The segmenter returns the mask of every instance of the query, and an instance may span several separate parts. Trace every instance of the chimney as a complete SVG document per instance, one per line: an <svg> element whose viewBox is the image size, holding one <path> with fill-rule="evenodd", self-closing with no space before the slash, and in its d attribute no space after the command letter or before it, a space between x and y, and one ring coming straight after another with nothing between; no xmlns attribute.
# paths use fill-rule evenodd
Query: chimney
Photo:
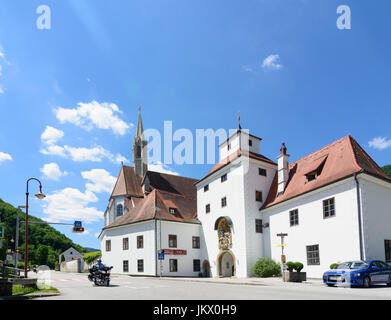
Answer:
<svg viewBox="0 0 391 320"><path fill-rule="evenodd" d="M289 175L289 156L287 153L287 149L284 142L282 145L280 150L280 154L277 158L278 160L278 196L279 196L283 194L288 181Z"/></svg>

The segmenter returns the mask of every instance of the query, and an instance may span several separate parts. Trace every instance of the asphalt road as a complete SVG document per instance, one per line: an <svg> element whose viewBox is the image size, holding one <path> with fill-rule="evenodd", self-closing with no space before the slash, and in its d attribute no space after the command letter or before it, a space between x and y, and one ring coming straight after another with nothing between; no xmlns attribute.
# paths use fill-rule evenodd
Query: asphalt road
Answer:
<svg viewBox="0 0 391 320"><path fill-rule="evenodd" d="M142 278L119 275L112 275L110 287L95 287L87 278L87 274L72 274L50 271L51 285L59 289L62 295L42 298L38 299L57 300L162 300L261 300L288 300L292 299L299 300L315 300L319 299L326 300L355 300L362 299L366 300L377 299L391 299L391 287L379 285L368 289L361 288L329 287L321 285L301 284L278 285L271 283L263 285L245 285L186 281L154 278Z"/></svg>

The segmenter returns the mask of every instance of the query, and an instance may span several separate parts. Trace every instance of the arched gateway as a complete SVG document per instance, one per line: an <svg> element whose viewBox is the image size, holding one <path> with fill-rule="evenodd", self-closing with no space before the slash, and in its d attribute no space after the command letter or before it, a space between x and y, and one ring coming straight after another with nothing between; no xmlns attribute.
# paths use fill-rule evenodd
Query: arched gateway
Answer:
<svg viewBox="0 0 391 320"><path fill-rule="evenodd" d="M236 261L235 257L233 253L230 249L232 248L232 220L228 217L221 217L216 220L215 225L215 230L217 230L218 236L218 246L220 250L216 260L217 262L217 269L219 277L232 277L236 275Z"/></svg>

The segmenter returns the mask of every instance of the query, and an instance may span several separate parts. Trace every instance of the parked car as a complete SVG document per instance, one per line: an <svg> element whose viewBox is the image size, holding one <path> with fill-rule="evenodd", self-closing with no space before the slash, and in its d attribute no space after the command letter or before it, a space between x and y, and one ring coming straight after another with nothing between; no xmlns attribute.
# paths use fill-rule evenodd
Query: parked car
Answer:
<svg viewBox="0 0 391 320"><path fill-rule="evenodd" d="M391 287L391 266L383 261L375 260L370 260L364 261L347 261L336 266L331 270L325 272L323 276L323 282L329 286L344 285L369 287L373 284L384 283Z"/></svg>

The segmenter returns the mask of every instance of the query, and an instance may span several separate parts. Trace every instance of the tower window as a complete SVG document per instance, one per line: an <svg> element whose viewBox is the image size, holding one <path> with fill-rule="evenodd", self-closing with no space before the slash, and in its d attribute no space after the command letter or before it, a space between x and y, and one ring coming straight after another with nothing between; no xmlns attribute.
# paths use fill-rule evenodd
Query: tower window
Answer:
<svg viewBox="0 0 391 320"><path fill-rule="evenodd" d="M141 146L137 146L136 149L136 157L141 157Z"/></svg>
<svg viewBox="0 0 391 320"><path fill-rule="evenodd" d="M205 213L210 213L210 204L207 204L205 207Z"/></svg>
<svg viewBox="0 0 391 320"><path fill-rule="evenodd" d="M221 200L221 206L224 207L227 205L227 201L226 197L223 197Z"/></svg>
<svg viewBox="0 0 391 320"><path fill-rule="evenodd" d="M117 216L122 216L123 214L123 208L122 204L118 204L120 205L117 205Z"/></svg>
<svg viewBox="0 0 391 320"><path fill-rule="evenodd" d="M209 189L209 185L205 185L204 188L204 192L207 192Z"/></svg>
<svg viewBox="0 0 391 320"><path fill-rule="evenodd" d="M257 202L262 202L263 200L262 196L262 192L260 191L256 191L255 194L256 196L255 197Z"/></svg>
<svg viewBox="0 0 391 320"><path fill-rule="evenodd" d="M253 140L249 139L249 144L250 148L252 145L252 141Z"/></svg>
<svg viewBox="0 0 391 320"><path fill-rule="evenodd" d="M231 144L228 144L227 146L228 152L231 148Z"/></svg>
<svg viewBox="0 0 391 320"><path fill-rule="evenodd" d="M259 168L259 175L264 176L266 176L267 175L266 170L267 169Z"/></svg>
<svg viewBox="0 0 391 320"><path fill-rule="evenodd" d="M227 174L225 174L221 176L221 182L225 182L227 179Z"/></svg>

